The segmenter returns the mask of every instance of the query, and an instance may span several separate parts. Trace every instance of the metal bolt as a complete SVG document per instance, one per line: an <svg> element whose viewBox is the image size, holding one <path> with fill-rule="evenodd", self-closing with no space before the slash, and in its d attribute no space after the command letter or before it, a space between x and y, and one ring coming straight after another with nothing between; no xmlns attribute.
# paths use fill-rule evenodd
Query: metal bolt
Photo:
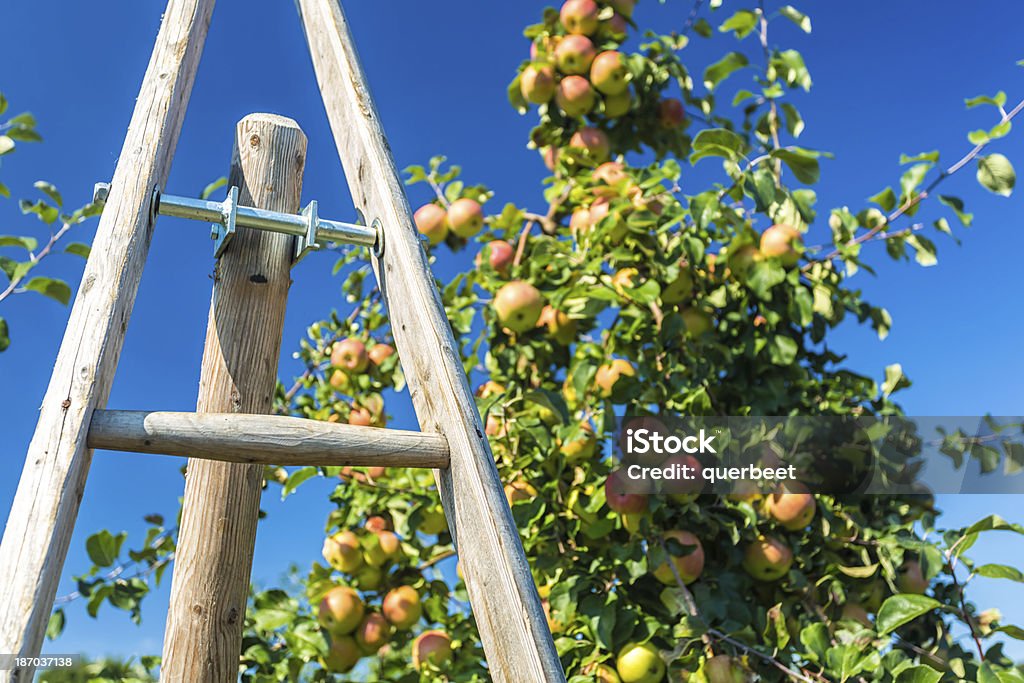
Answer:
<svg viewBox="0 0 1024 683"><path fill-rule="evenodd" d="M108 197L110 188L110 183L100 182L94 185L93 203L101 205L105 203Z"/></svg>

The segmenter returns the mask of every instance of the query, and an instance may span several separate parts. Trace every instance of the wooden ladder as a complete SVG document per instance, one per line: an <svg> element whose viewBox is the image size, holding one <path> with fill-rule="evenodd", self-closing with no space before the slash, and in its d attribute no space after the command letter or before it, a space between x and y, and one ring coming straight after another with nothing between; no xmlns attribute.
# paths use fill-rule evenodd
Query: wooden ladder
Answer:
<svg viewBox="0 0 1024 683"><path fill-rule="evenodd" d="M212 14L214 0L169 0L109 190L95 240L51 377L0 548L0 652L28 660L0 673L22 683L32 679L74 526L94 448L189 456L188 472L160 680L187 683L236 681L263 467L267 464L431 467L458 554L492 679L511 683L566 681L452 333L341 8L336 0L296 0L335 142L356 208L380 231L369 253L422 431L381 430L269 415L280 345L284 305L297 237L242 226L218 261L196 414L105 410L157 215L160 189L167 178ZM237 204L296 216L307 141L293 120L269 115L251 115L238 124L230 183L241 188Z"/></svg>

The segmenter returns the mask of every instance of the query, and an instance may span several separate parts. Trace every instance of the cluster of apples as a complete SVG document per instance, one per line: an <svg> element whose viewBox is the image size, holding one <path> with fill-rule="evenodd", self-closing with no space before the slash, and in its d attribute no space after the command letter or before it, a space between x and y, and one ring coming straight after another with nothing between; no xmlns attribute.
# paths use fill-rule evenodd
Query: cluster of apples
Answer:
<svg viewBox="0 0 1024 683"><path fill-rule="evenodd" d="M389 642L395 630L409 630L419 622L422 616L422 604L419 592L411 585L397 585L384 593L379 612L369 610L363 598L364 593L379 592L385 580L389 564L401 560L403 552L400 541L384 517L374 516L369 518L362 529L341 531L325 539L322 555L332 568L347 575L353 585L338 585L331 588L323 595L317 610L318 622L329 635L330 643L329 651L323 662L328 670L344 673L352 669L362 657L375 655ZM414 666L418 669L428 662L435 666L441 666L452 659L453 653L451 638L440 630L427 630L414 639L412 650Z"/></svg>
<svg viewBox="0 0 1024 683"><path fill-rule="evenodd" d="M349 337L333 344L329 354L332 370L329 380L330 385L339 392L346 392L352 389L352 383L355 376L380 368L395 354L395 348L388 343L376 342L368 348L365 342L357 338ZM349 406L347 421L351 425L384 427L386 420L383 403L378 394L374 394L360 404ZM335 412L327 420L336 423L343 418Z"/></svg>
<svg viewBox="0 0 1024 683"><path fill-rule="evenodd" d="M437 245L446 239L450 233L462 238L471 238L480 232L484 224L483 206L477 200L467 197L462 197L450 203L446 208L435 202L428 203L418 208L414 214L414 221L418 231L426 237L431 245Z"/></svg>

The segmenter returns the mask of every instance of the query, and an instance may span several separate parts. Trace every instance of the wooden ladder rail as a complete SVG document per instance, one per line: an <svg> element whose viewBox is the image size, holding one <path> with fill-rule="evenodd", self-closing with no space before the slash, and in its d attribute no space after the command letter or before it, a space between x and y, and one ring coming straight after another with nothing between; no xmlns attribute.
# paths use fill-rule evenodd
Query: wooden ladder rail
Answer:
<svg viewBox="0 0 1024 683"><path fill-rule="evenodd" d="M372 261L422 432L440 432L449 442L451 468L435 471L435 477L458 554L491 675L494 681L512 683L565 682L565 677L475 403L455 340L409 209L405 193L366 81L343 10L336 0L296 0L338 152L354 202L369 220L380 219L385 237L383 256Z"/></svg>

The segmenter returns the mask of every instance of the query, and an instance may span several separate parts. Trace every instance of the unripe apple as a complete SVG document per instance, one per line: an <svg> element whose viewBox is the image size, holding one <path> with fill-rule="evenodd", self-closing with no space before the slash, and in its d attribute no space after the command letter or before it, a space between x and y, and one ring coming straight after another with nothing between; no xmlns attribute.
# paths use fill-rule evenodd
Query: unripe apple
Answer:
<svg viewBox="0 0 1024 683"><path fill-rule="evenodd" d="M422 606L419 593L412 587L406 585L395 588L388 592L382 603L382 613L391 624L400 629L407 629L417 622L422 614Z"/></svg>
<svg viewBox="0 0 1024 683"><path fill-rule="evenodd" d="M537 495L537 491L530 483L523 480L517 480L505 485L504 490L508 503L511 506L519 502L527 502L533 500Z"/></svg>
<svg viewBox="0 0 1024 683"><path fill-rule="evenodd" d="M631 110L633 103L631 92L627 90L619 94L604 97L604 114L609 118L614 119L619 118L625 115Z"/></svg>
<svg viewBox="0 0 1024 683"><path fill-rule="evenodd" d="M591 458L596 451L597 445L597 439L591 426L588 422L581 422L580 425L581 434L576 438L563 442L560 447L561 454L567 459L571 461L576 461L585 460Z"/></svg>
<svg viewBox="0 0 1024 683"><path fill-rule="evenodd" d="M924 595L930 583L924 578L922 567L919 561L915 560L906 560L899 570L896 583L901 593Z"/></svg>
<svg viewBox="0 0 1024 683"><path fill-rule="evenodd" d="M602 663L595 671L595 683L622 683L621 679L616 671L611 667Z"/></svg>
<svg viewBox="0 0 1024 683"><path fill-rule="evenodd" d="M348 424L358 426L371 426L373 423L373 417L369 410L363 407L353 407L349 413Z"/></svg>
<svg viewBox="0 0 1024 683"><path fill-rule="evenodd" d="M523 281L513 281L503 286L496 294L493 305L499 322L502 326L515 333L522 333L534 328L541 314L544 304L543 298L539 291L530 283Z"/></svg>
<svg viewBox="0 0 1024 683"><path fill-rule="evenodd" d="M417 530L422 533L428 535L435 535L440 533L447 529L447 522L443 510L439 505L423 511L421 515L421 520Z"/></svg>
<svg viewBox="0 0 1024 683"><path fill-rule="evenodd" d="M367 654L374 654L390 639L392 631L391 625L381 614L371 613L366 615L355 631L354 636L356 642L362 651Z"/></svg>
<svg viewBox="0 0 1024 683"><path fill-rule="evenodd" d="M368 354L370 362L377 366L381 365L389 358L394 355L395 349L392 345L385 343L378 343L369 349Z"/></svg>
<svg viewBox="0 0 1024 683"><path fill-rule="evenodd" d="M623 515L638 514L647 510L648 504L648 496L640 493L627 493L621 479L621 472L609 475L605 482L605 491L606 503L611 510Z"/></svg>
<svg viewBox="0 0 1024 683"><path fill-rule="evenodd" d="M553 67L545 64L535 65L531 64L525 68L520 77L520 88L523 98L527 101L534 104L545 104L551 100L555 93L557 82Z"/></svg>
<svg viewBox="0 0 1024 683"><path fill-rule="evenodd" d="M873 627L869 615L865 607L857 603L850 603L844 604L841 614L841 619L853 621L857 622L869 628Z"/></svg>
<svg viewBox="0 0 1024 683"><path fill-rule="evenodd" d="M630 73L624 56L621 52L610 50L599 53L594 59L590 68L590 79L595 89L605 95L619 95L628 89L630 77Z"/></svg>
<svg viewBox="0 0 1024 683"><path fill-rule="evenodd" d="M598 17L600 9L594 0L566 0L560 11L560 19L563 26L569 34L590 35L596 32L599 25Z"/></svg>
<svg viewBox="0 0 1024 683"><path fill-rule="evenodd" d="M369 358L365 344L361 341L353 338L347 338L332 345L331 356L331 364L351 373L360 373L366 370L369 363Z"/></svg>
<svg viewBox="0 0 1024 683"><path fill-rule="evenodd" d="M561 40L555 50L555 58L558 69L565 75L581 75L587 73L596 55L596 51L590 39L582 35L569 35Z"/></svg>
<svg viewBox="0 0 1024 683"><path fill-rule="evenodd" d="M671 305L680 303L692 297L694 283L692 275L689 270L681 270L677 278L662 288L661 297L663 303Z"/></svg>
<svg viewBox="0 0 1024 683"><path fill-rule="evenodd" d="M341 370L334 370L331 374L329 381L329 383L337 392L346 392L351 383L350 377L346 373Z"/></svg>
<svg viewBox="0 0 1024 683"><path fill-rule="evenodd" d="M474 236L483 228L484 220L482 208L479 202L470 198L460 198L450 204L447 213L447 220L450 228L458 237L468 238Z"/></svg>
<svg viewBox="0 0 1024 683"><path fill-rule="evenodd" d="M674 98L669 98L660 101L658 114L659 122L663 128L675 128L684 124L686 119L685 113L682 102Z"/></svg>
<svg viewBox="0 0 1024 683"><path fill-rule="evenodd" d="M365 564L362 568L355 572L354 576L356 583L360 590L369 591L377 590L381 585L383 578L383 573L380 567Z"/></svg>
<svg viewBox="0 0 1024 683"><path fill-rule="evenodd" d="M609 0L609 5L619 14L628 18L632 17L636 1L637 0Z"/></svg>
<svg viewBox="0 0 1024 683"><path fill-rule="evenodd" d="M742 667L731 657L727 655L717 655L706 660L703 666L704 675L709 683L744 683L747 679Z"/></svg>
<svg viewBox="0 0 1024 683"><path fill-rule="evenodd" d="M570 318L566 313L559 311L548 305L543 308L537 323L538 327L545 327L550 336L559 344L564 345L569 345L576 339L577 327L576 321Z"/></svg>
<svg viewBox="0 0 1024 683"><path fill-rule="evenodd" d="M680 313L688 334L694 338L699 338L713 329L713 322L711 316L705 311L695 308L685 308Z"/></svg>
<svg viewBox="0 0 1024 683"><path fill-rule="evenodd" d="M765 581L775 581L782 578L788 573L793 561L793 554L789 547L780 540L772 537L760 536L758 539L748 545L743 560L743 567L753 578Z"/></svg>
<svg viewBox="0 0 1024 683"><path fill-rule="evenodd" d="M452 660L453 652L451 644L451 638L444 632L437 630L431 630L420 634L415 640L412 647L413 659L413 665L418 671L426 662L438 667Z"/></svg>
<svg viewBox="0 0 1024 683"><path fill-rule="evenodd" d="M616 668L622 683L660 683L665 673L666 667L657 648L651 642L641 643L628 643L628 644L620 650L616 660Z"/></svg>
<svg viewBox="0 0 1024 683"><path fill-rule="evenodd" d="M331 636L328 653L323 660L325 668L335 673L347 673L357 664L362 654L354 639L350 636L345 635Z"/></svg>
<svg viewBox="0 0 1024 683"><path fill-rule="evenodd" d="M771 495L767 500L768 513L783 527L791 531L797 531L805 528L814 518L816 510L816 502L814 497L804 489L803 491L796 490L792 493L784 488Z"/></svg>
<svg viewBox="0 0 1024 683"><path fill-rule="evenodd" d="M364 552L364 559L366 563L372 566L379 567L399 553L400 549L400 542L397 536L391 531L384 530L369 535L367 539L367 546Z"/></svg>
<svg viewBox="0 0 1024 683"><path fill-rule="evenodd" d="M345 530L325 539L322 551L324 559L334 568L341 572L352 573L359 569L363 563L359 539L352 531Z"/></svg>
<svg viewBox="0 0 1024 683"><path fill-rule="evenodd" d="M318 607L318 621L331 635L345 635L350 633L359 625L364 615L364 606L358 594L354 589L344 586L336 586L328 591L321 600Z"/></svg>
<svg viewBox="0 0 1024 683"><path fill-rule="evenodd" d="M608 19L603 22L600 28L600 35L613 41L620 42L624 41L628 34L629 25L625 18L619 13L615 13Z"/></svg>
<svg viewBox="0 0 1024 683"><path fill-rule="evenodd" d="M592 110L596 101L596 95L588 80L580 76L567 76L559 82L555 98L559 108L569 117L582 117Z"/></svg>
<svg viewBox="0 0 1024 683"><path fill-rule="evenodd" d="M418 231L427 237L430 244L435 245L443 241L447 235L449 228L445 209L436 204L430 203L420 207L414 214L414 221Z"/></svg>
<svg viewBox="0 0 1024 683"><path fill-rule="evenodd" d="M570 147L584 150L591 159L598 163L602 163L608 159L610 152L610 142L606 133L600 129L589 127L579 129L571 138L569 144Z"/></svg>
<svg viewBox="0 0 1024 683"><path fill-rule="evenodd" d="M482 253L486 253L489 265L500 275L506 276L513 263L515 254L515 248L509 243L503 240L491 240L484 248ZM477 260L479 262L479 256Z"/></svg>
<svg viewBox="0 0 1024 683"><path fill-rule="evenodd" d="M760 250L763 255L770 258L778 258L785 267L792 267L799 261L799 252L797 248L801 240L800 234L794 227L784 224L778 224L770 227L763 232L760 239Z"/></svg>
<svg viewBox="0 0 1024 683"><path fill-rule="evenodd" d="M745 278L753 266L761 257L761 252L757 247L751 244L746 244L733 251L728 252L727 261L728 266L732 273L741 278Z"/></svg>
<svg viewBox="0 0 1024 683"><path fill-rule="evenodd" d="M653 576L665 585L675 585L676 581L675 574L669 564L668 559L674 564L678 573L684 584L689 584L697 580L703 571L705 560L703 548L698 538L690 531L673 530L664 533L666 539L670 538L674 539L684 546L693 546L691 553L681 556L676 556L669 553L669 558L653 570Z"/></svg>
<svg viewBox="0 0 1024 683"><path fill-rule="evenodd" d="M630 362L622 359L614 359L609 363L601 366L598 370L595 376L595 382L598 388L600 396L606 398L611 396L617 384L624 378L636 377L636 370Z"/></svg>

